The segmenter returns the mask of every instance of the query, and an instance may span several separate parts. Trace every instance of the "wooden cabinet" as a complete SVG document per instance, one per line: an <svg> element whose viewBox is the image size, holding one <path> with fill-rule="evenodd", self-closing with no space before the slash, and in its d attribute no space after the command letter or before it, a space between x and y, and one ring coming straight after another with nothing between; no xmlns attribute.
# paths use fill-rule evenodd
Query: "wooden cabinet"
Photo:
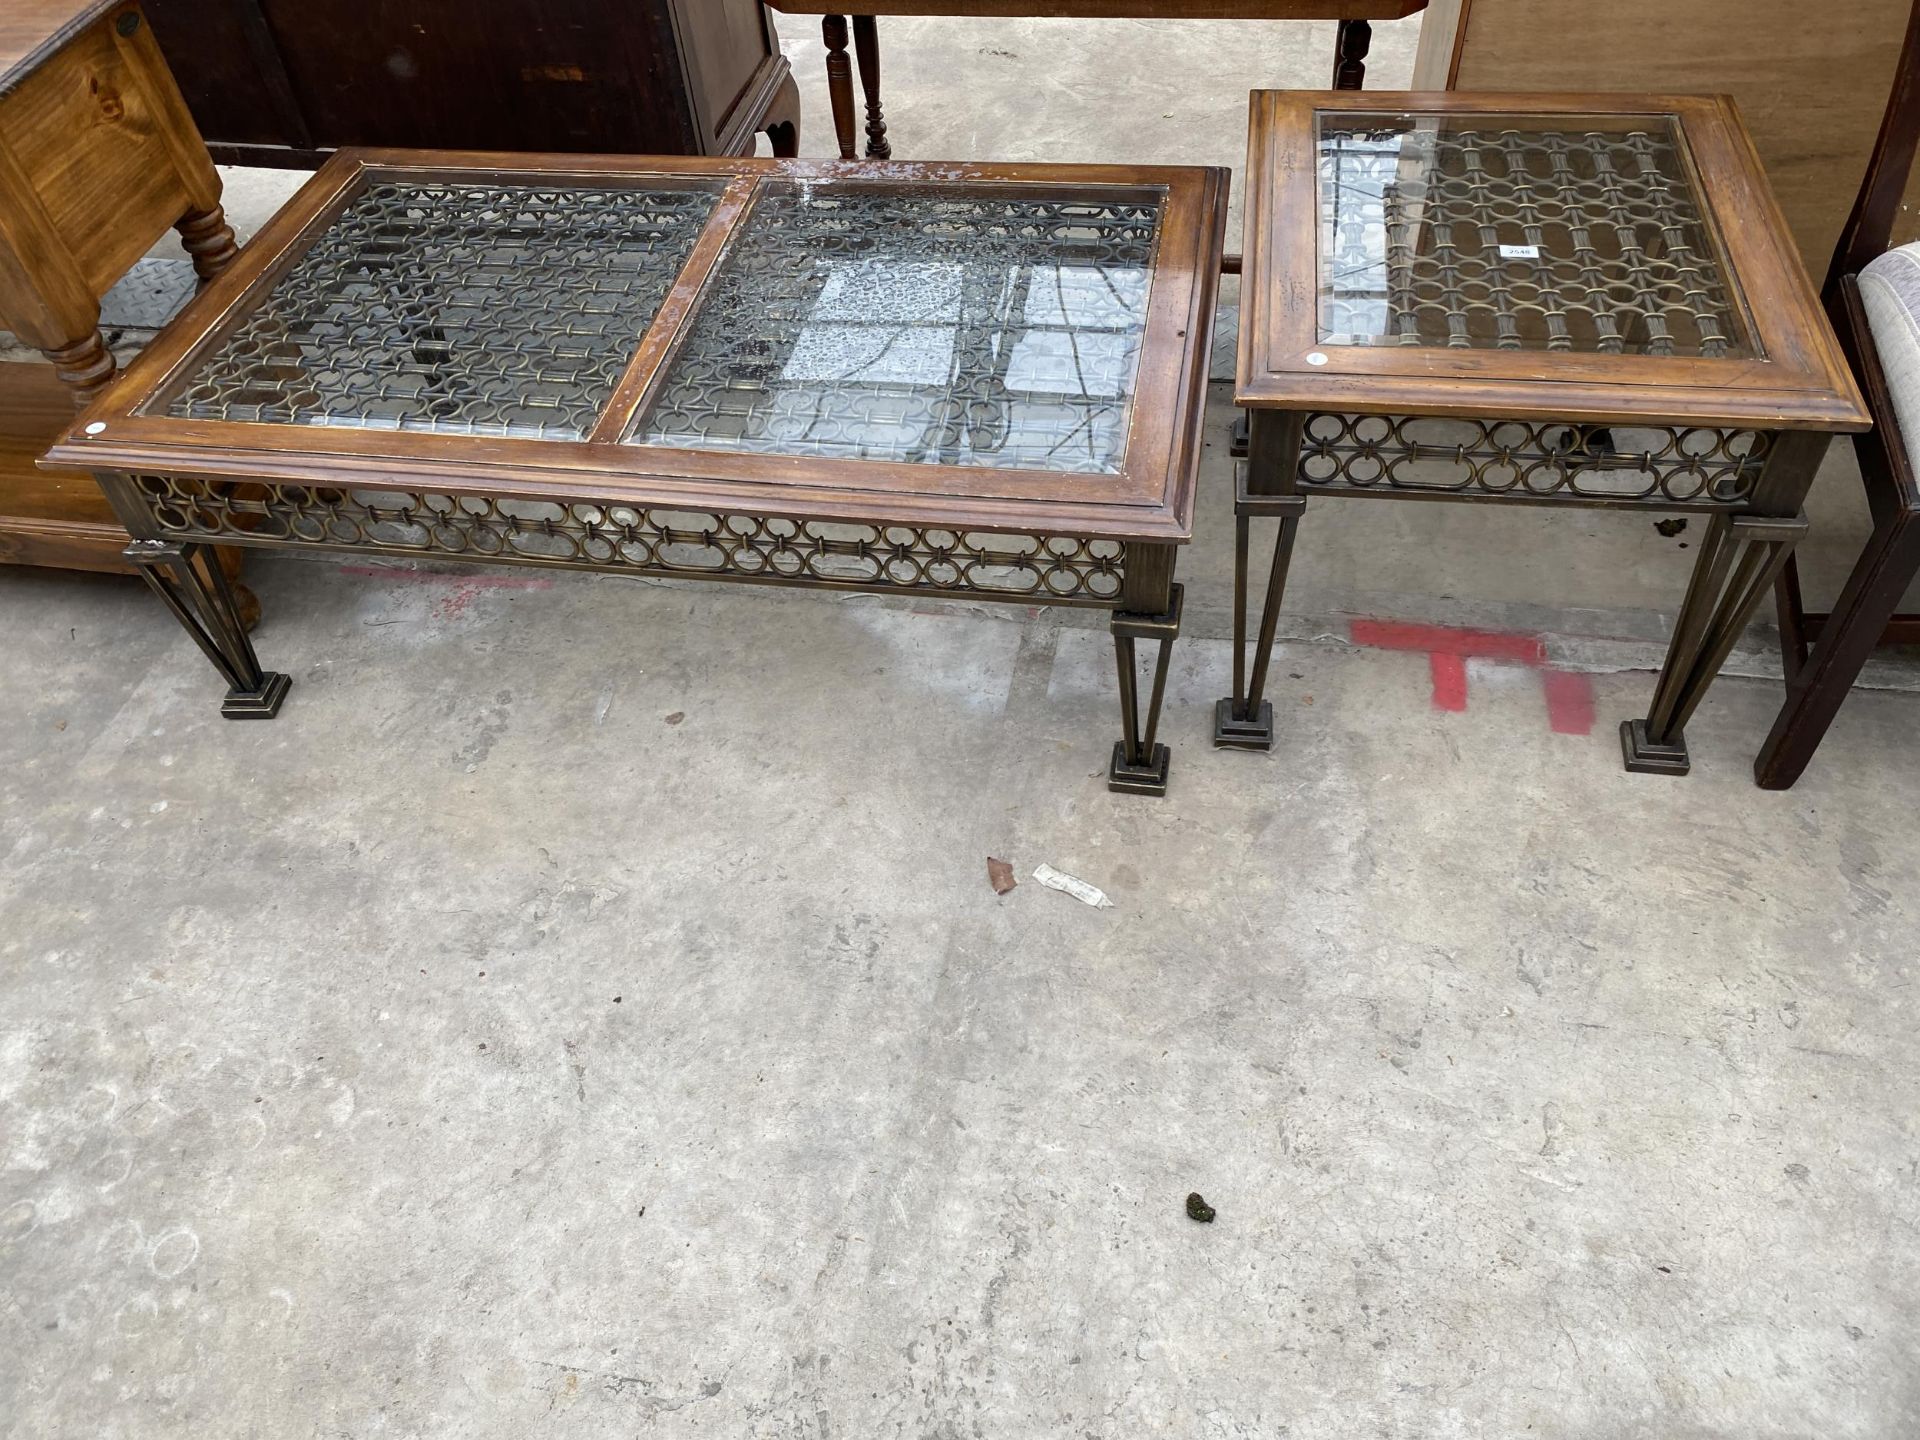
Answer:
<svg viewBox="0 0 1920 1440"><path fill-rule="evenodd" d="M97 487L85 476L43 473L34 462L63 428L114 377L114 362L99 331L99 296L171 226L178 229L201 277L216 275L237 253L220 204L221 185L137 4L106 0L7 0L0 12L0 326L45 356L45 361L0 361L0 563L48 564L91 569L121 569L128 539Z"/></svg>
<svg viewBox="0 0 1920 1440"><path fill-rule="evenodd" d="M151 0L147 8L157 37L215 158L232 164L315 165L332 149L352 145L529 151L730 155L751 153L756 132L769 132L777 154L795 154L798 138L798 95L761 0L240 0Z"/></svg>

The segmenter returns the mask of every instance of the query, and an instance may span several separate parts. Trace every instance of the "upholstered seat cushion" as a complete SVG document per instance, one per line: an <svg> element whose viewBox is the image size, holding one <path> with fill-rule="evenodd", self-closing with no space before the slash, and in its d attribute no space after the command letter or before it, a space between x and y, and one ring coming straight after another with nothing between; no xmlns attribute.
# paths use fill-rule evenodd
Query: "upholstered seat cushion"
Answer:
<svg viewBox="0 0 1920 1440"><path fill-rule="evenodd" d="M1881 254L1862 269L1857 279L1869 329L1886 379L1903 444L1910 458L1920 469L1920 241Z"/></svg>

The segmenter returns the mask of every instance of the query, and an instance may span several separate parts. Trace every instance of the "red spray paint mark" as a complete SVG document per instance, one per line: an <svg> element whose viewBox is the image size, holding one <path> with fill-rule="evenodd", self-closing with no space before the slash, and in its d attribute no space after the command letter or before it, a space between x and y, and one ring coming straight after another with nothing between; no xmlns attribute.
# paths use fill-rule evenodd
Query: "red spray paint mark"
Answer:
<svg viewBox="0 0 1920 1440"><path fill-rule="evenodd" d="M1463 712L1467 709L1468 687L1465 657L1460 654L1436 650L1429 652L1434 709L1451 712Z"/></svg>
<svg viewBox="0 0 1920 1440"><path fill-rule="evenodd" d="M1550 725L1554 733L1577 735L1590 735L1595 722L1595 698L1591 679L1589 675L1546 668L1542 676Z"/></svg>
<svg viewBox="0 0 1920 1440"><path fill-rule="evenodd" d="M395 584L428 584L459 587L475 592L486 589L546 590L552 587L553 581L548 577L453 573L399 569L368 565L343 564L338 567L339 573L360 577L378 579Z"/></svg>
<svg viewBox="0 0 1920 1440"><path fill-rule="evenodd" d="M1465 712L1468 699L1467 660L1471 658L1510 661L1541 672L1550 728L1557 734L1590 735L1596 717L1592 681L1585 675L1558 670L1547 663L1544 638L1536 635L1388 621L1362 618L1350 622L1350 639L1357 645L1388 650L1426 653L1430 661L1433 708L1447 712Z"/></svg>
<svg viewBox="0 0 1920 1440"><path fill-rule="evenodd" d="M1354 644L1373 648L1446 654L1464 657L1513 660L1536 668L1545 662L1545 642L1537 635L1355 618L1351 623L1350 636Z"/></svg>

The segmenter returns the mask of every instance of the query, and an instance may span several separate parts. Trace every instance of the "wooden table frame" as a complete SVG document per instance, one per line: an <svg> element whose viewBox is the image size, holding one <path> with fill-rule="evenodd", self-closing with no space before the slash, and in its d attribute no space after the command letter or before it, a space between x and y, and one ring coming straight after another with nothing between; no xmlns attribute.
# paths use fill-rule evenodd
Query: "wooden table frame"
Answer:
<svg viewBox="0 0 1920 1440"><path fill-rule="evenodd" d="M965 0L864 0L862 11L851 15L851 34L865 100L865 156L871 159L890 159L892 152L880 94L880 56L876 17L889 16L984 18L1331 20L1339 22L1331 82L1335 88L1358 90L1363 87L1372 21L1401 19L1425 9L1428 0L1195 0L1179 5L1160 0ZM771 8L788 13L821 15L830 101L841 158L852 159L858 154L851 64L848 57L849 15L840 0L766 0Z"/></svg>
<svg viewBox="0 0 1920 1440"><path fill-rule="evenodd" d="M272 717L288 689L287 676L261 670L207 549L214 544L386 553L591 570L1071 605L1112 610L1124 729L1109 772L1113 790L1163 794L1169 753L1156 735L1171 643L1180 625L1180 588L1173 580L1177 547L1189 540L1227 185L1224 169L976 164L927 168L925 184L1013 190L1036 197L1134 197L1150 191L1161 205L1125 447L1115 475L682 449L621 443L690 335L697 306L765 183L785 179L896 189L916 183L918 167L903 164L881 181L841 162L340 151L52 449L46 464L95 473L135 540L128 554L227 680L226 716ZM368 182L390 178L595 186L688 177L725 186L695 245L585 440L513 438L173 417L157 412L199 357L226 337ZM1134 649L1140 639L1159 641L1147 701L1139 693ZM401 514L419 522L420 539L397 544L372 532ZM552 519L524 520L498 509L503 502L547 502ZM1009 587L991 567L1011 554L1031 588Z"/></svg>
<svg viewBox="0 0 1920 1440"><path fill-rule="evenodd" d="M1805 527L1801 506L1832 433L1866 429L1868 414L1805 274L1734 106L1727 97L1424 93L1258 92L1250 115L1246 266L1235 400L1251 411L1252 439L1236 502L1234 692L1216 707L1215 742L1230 747L1265 749L1273 744L1272 710L1263 693L1291 551L1310 494L1704 512L1710 519L1647 716L1620 726L1629 770L1683 774L1690 768L1683 730L1758 601L1766 594ZM1741 359L1326 342L1320 328L1319 199L1313 116L1344 111L1386 115L1674 116L1736 306L1742 302L1758 353ZM1381 478L1379 462L1410 456L1408 423L1431 417L1479 422L1481 443L1421 460L1452 459L1458 484L1401 488ZM1608 435L1628 425L1665 437L1659 450L1629 457L1659 482L1637 496L1583 491L1575 479L1608 468ZM1250 522L1261 516L1279 521L1249 674L1247 600ZM1709 452L1740 476L1725 494L1691 486L1688 457ZM1537 487L1504 478L1524 465L1549 478Z"/></svg>

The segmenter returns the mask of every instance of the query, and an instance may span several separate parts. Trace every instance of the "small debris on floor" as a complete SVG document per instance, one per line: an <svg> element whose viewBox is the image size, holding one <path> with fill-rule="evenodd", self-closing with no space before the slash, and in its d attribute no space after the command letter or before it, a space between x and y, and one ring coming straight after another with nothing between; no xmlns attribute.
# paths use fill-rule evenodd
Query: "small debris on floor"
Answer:
<svg viewBox="0 0 1920 1440"><path fill-rule="evenodd" d="M664 723L670 726L676 726L683 722L685 718L684 712L677 711L669 714L664 717Z"/></svg>
<svg viewBox="0 0 1920 1440"><path fill-rule="evenodd" d="M1191 1192L1186 1199L1186 1212L1189 1218L1200 1223L1212 1223L1216 1215L1215 1211L1198 1192Z"/></svg>
<svg viewBox="0 0 1920 1440"><path fill-rule="evenodd" d="M1670 538L1679 534L1687 528L1688 520L1683 517L1673 517L1659 520L1655 522L1655 528L1660 535Z"/></svg>
<svg viewBox="0 0 1920 1440"><path fill-rule="evenodd" d="M988 855L986 859L987 872L990 884L997 895L1005 895L1018 886L1011 863Z"/></svg>
<svg viewBox="0 0 1920 1440"><path fill-rule="evenodd" d="M1100 889L1078 878L1057 870L1046 864L1041 864L1033 873L1032 878L1042 885L1069 895L1094 908L1112 908L1112 902Z"/></svg>

